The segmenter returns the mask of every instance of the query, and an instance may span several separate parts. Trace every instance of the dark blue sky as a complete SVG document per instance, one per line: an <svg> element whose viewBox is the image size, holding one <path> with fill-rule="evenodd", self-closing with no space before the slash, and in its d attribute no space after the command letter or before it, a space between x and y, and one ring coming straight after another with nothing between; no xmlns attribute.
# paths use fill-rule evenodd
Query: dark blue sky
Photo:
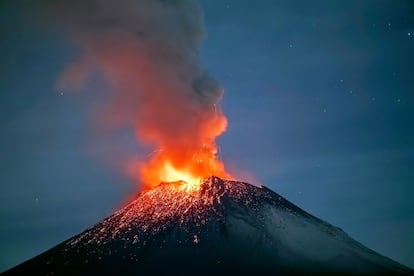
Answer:
<svg viewBox="0 0 414 276"><path fill-rule="evenodd" d="M340 227L365 245L408 266L414 267L414 182L414 4L409 0L347 1L285 1L249 0L216 1L206 0L201 2L205 15L208 37L202 48L203 65L225 86L223 108L229 120L229 129L220 139L221 157L231 170L241 172L245 181L259 181L307 211ZM21 4L10 0L0 2L0 251L0 271L17 264L80 232L110 214L140 188L119 169L126 155L141 154L130 128L114 133L92 131L91 124L93 109L105 100L101 92L106 85L93 79L90 92L78 94L55 90L55 81L65 66L77 53L77 49L67 40L38 27L22 15Z"/></svg>

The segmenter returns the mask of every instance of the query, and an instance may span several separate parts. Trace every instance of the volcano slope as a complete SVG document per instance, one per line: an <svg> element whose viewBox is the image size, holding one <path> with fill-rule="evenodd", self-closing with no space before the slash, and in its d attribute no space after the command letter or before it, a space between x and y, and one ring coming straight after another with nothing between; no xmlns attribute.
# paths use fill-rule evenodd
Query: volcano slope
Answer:
<svg viewBox="0 0 414 276"><path fill-rule="evenodd" d="M142 192L135 200L98 224L36 257L25 262L5 272L4 275L190 275L234 274L249 275L296 275L300 274L353 275L413 275L413 271L369 249L351 238L340 229L309 214L269 189L240 182L224 180L216 177L206 178L199 186L195 187L183 182L163 183L153 189Z"/></svg>

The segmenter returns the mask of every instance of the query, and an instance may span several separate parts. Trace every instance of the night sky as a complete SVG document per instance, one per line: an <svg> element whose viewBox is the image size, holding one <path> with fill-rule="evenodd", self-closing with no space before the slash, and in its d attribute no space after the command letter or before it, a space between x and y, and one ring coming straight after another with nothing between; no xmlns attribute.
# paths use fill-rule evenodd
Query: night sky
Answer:
<svg viewBox="0 0 414 276"><path fill-rule="evenodd" d="M414 267L414 110L414 2L407 0L348 1L296 0L283 1L251 0L218 1L204 0L202 4L208 35L201 52L203 66L221 82L225 90L222 107L229 120L228 130L219 140L221 158L230 170L246 181L265 185L307 211L341 228L363 244L410 267ZM145 155L143 148L136 143L132 129L123 129L116 132L100 131L90 127L96 108L105 102L105 83L98 78L91 80L88 91L77 93L55 89L55 83L65 66L80 52L67 38L39 26L23 13L21 1L2 0L0 7L0 272L40 253L93 225L120 207L139 191L140 185L122 171L123 163L128 157Z"/></svg>

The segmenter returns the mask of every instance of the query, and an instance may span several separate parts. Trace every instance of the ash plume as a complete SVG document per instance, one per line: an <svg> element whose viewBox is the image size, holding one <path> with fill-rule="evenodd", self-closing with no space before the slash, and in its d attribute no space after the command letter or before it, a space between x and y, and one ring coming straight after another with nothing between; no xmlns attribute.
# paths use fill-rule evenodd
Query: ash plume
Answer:
<svg viewBox="0 0 414 276"><path fill-rule="evenodd" d="M190 0L62 0L60 1L40 1L44 20L55 29L62 32L81 48L82 54L67 66L57 82L60 89L70 89L83 87L93 69L98 67L111 89L110 99L101 119L103 124L122 126L134 126L137 139L141 142L154 146L157 151L150 161L140 166L141 181L148 182L163 181L151 171L157 170L161 160L179 170L186 170L204 177L213 170L216 175L225 175L223 165L215 159L216 151L215 138L225 130L227 121L222 113L219 105L223 92L221 85L200 66L199 51L200 44L205 36L205 31L202 13L196 1Z"/></svg>

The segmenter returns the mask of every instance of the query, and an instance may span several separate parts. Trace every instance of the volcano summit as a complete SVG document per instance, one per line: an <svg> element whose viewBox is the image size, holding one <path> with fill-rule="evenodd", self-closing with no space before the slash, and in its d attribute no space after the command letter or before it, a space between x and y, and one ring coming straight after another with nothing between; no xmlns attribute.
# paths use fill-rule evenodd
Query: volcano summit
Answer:
<svg viewBox="0 0 414 276"><path fill-rule="evenodd" d="M367 248L351 238L340 229L309 214L269 189L240 182L224 180L216 177L206 178L200 185L193 185L183 182L163 183L156 187L143 192L131 203L91 228L32 259L7 271L4 275L85 275L89 274L106 275L176 275L249 274L293 275L300 274L356 274L413 275L413 271Z"/></svg>

